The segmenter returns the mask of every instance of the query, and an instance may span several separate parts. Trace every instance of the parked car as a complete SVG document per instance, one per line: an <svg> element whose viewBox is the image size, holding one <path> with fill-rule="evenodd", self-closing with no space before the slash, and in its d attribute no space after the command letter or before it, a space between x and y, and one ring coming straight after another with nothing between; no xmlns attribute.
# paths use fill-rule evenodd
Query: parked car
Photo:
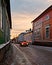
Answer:
<svg viewBox="0 0 52 65"><path fill-rule="evenodd" d="M29 43L25 41L21 41L23 42L20 42L20 46L28 46L29 44Z"/></svg>

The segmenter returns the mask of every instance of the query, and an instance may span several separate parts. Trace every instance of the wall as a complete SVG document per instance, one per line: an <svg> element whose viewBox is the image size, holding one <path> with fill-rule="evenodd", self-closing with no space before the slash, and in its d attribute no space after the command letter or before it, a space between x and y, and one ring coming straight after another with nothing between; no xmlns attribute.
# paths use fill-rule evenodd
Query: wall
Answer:
<svg viewBox="0 0 52 65"><path fill-rule="evenodd" d="M42 40L48 40L49 41L52 40L52 11L49 11L48 13L44 14L45 15L40 18L39 19L33 22L33 36L34 36L35 40L41 40L42 41ZM50 35L49 35L49 38L46 38L46 27L48 25L50 26ZM39 36L38 36L38 33L39 33ZM38 32L38 30L40 31ZM40 30L39 29L40 29Z"/></svg>
<svg viewBox="0 0 52 65"><path fill-rule="evenodd" d="M3 1L2 6L2 27L4 38L4 42L6 42L10 40L10 26L8 16L6 8L6 5Z"/></svg>
<svg viewBox="0 0 52 65"><path fill-rule="evenodd" d="M18 37L18 42L23 41L24 41L24 34L20 34Z"/></svg>
<svg viewBox="0 0 52 65"><path fill-rule="evenodd" d="M1 44L0 47L0 63L3 59L5 54L8 50L10 47L10 41L4 44Z"/></svg>
<svg viewBox="0 0 52 65"><path fill-rule="evenodd" d="M50 13L50 32L51 30L50 35L50 40L52 40L52 10Z"/></svg>
<svg viewBox="0 0 52 65"><path fill-rule="evenodd" d="M4 43L3 33L0 29L0 44Z"/></svg>
<svg viewBox="0 0 52 65"><path fill-rule="evenodd" d="M32 32L27 32L24 36L24 40L30 43L32 43Z"/></svg>

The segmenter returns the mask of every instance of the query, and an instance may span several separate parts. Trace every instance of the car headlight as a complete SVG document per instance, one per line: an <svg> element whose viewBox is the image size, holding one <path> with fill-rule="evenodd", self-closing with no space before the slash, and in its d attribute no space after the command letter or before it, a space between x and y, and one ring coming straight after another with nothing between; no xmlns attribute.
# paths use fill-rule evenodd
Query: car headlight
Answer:
<svg viewBox="0 0 52 65"><path fill-rule="evenodd" d="M23 43L22 44L23 46Z"/></svg>

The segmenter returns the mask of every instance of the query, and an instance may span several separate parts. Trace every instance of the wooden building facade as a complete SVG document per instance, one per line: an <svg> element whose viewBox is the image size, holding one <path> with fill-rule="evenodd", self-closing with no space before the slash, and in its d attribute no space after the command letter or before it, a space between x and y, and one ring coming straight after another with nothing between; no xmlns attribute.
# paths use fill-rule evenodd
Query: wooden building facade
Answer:
<svg viewBox="0 0 52 65"><path fill-rule="evenodd" d="M0 44L3 43L4 43L10 40L10 35L11 23L11 17L10 4L10 0L0 0Z"/></svg>
<svg viewBox="0 0 52 65"><path fill-rule="evenodd" d="M52 41L52 5L49 7L42 13L35 19L32 21L33 27L33 43L35 41L39 41L43 42L46 41L44 42Z"/></svg>

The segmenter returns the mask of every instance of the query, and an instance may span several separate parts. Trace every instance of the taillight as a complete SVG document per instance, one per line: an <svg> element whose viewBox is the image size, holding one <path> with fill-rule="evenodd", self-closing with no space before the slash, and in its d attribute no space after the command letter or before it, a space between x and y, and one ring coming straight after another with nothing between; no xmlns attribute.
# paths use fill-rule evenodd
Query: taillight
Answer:
<svg viewBox="0 0 52 65"><path fill-rule="evenodd" d="M27 44L28 46L28 43Z"/></svg>

